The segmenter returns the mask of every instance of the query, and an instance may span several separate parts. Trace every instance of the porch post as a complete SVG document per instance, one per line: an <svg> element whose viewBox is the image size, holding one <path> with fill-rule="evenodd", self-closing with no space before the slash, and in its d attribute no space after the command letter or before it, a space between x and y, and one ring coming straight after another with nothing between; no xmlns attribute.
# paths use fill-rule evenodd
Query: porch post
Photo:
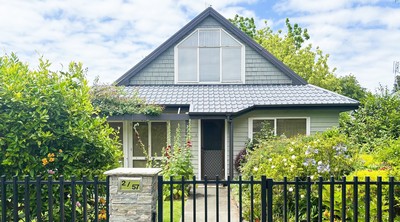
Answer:
<svg viewBox="0 0 400 222"><path fill-rule="evenodd" d="M231 178L232 179L234 175L233 165L234 159L233 154L234 156L233 148L233 144L234 128L233 119L230 115L226 117L228 118L229 131L229 175Z"/></svg>

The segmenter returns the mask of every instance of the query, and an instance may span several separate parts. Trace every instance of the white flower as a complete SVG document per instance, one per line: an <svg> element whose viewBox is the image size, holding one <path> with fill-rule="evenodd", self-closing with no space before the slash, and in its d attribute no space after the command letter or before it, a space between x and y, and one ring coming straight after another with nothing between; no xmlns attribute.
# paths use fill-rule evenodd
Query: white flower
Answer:
<svg viewBox="0 0 400 222"><path fill-rule="evenodd" d="M276 167L273 165L270 167L273 169Z"/></svg>
<svg viewBox="0 0 400 222"><path fill-rule="evenodd" d="M295 150L292 148L290 148L289 151L292 152Z"/></svg>
<svg viewBox="0 0 400 222"><path fill-rule="evenodd" d="M303 198L306 196L302 195L299 197Z"/></svg>
<svg viewBox="0 0 400 222"><path fill-rule="evenodd" d="M294 160L296 157L297 156L293 155L290 157Z"/></svg>
<svg viewBox="0 0 400 222"><path fill-rule="evenodd" d="M286 162L288 160L285 158L284 157L283 162Z"/></svg>
<svg viewBox="0 0 400 222"><path fill-rule="evenodd" d="M254 167L253 169L254 171L258 171L258 167Z"/></svg>
<svg viewBox="0 0 400 222"><path fill-rule="evenodd" d="M291 186L288 190L289 192L293 192L293 188Z"/></svg>
<svg viewBox="0 0 400 222"><path fill-rule="evenodd" d="M312 181L314 179L314 175L313 174L310 178Z"/></svg>
<svg viewBox="0 0 400 222"><path fill-rule="evenodd" d="M322 161L318 161L318 165L322 165Z"/></svg>
<svg viewBox="0 0 400 222"><path fill-rule="evenodd" d="M270 163L272 160L272 158L269 158Z"/></svg>
<svg viewBox="0 0 400 222"><path fill-rule="evenodd" d="M285 161L284 166L287 166L287 163Z"/></svg>
<svg viewBox="0 0 400 222"><path fill-rule="evenodd" d="M296 142L291 142L292 145L296 144L294 143Z"/></svg>

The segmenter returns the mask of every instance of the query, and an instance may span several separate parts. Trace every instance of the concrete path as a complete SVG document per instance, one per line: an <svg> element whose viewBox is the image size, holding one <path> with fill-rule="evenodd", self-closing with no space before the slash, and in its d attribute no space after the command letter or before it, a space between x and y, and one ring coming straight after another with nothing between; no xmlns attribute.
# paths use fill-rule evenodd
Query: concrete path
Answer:
<svg viewBox="0 0 400 222"><path fill-rule="evenodd" d="M207 221L216 221L217 217L216 206L217 202L216 197L216 185L212 186L207 186ZM196 222L202 222L206 221L205 214L205 205L204 186L200 186L196 188ZM228 201L227 188L220 185L219 188L219 222L228 222ZM188 222L194 221L193 218L193 194L191 194L186 202L184 220ZM232 222L239 222L239 212L237 207L233 200L229 200L231 203L230 213L230 217Z"/></svg>

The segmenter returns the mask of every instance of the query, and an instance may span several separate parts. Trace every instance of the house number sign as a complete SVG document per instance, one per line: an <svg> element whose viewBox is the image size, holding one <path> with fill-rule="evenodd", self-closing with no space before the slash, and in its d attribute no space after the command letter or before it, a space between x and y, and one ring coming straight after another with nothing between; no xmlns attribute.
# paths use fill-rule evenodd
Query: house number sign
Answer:
<svg viewBox="0 0 400 222"><path fill-rule="evenodd" d="M119 186L118 186L120 191L125 192L137 192L141 190L141 178L120 178L119 181Z"/></svg>

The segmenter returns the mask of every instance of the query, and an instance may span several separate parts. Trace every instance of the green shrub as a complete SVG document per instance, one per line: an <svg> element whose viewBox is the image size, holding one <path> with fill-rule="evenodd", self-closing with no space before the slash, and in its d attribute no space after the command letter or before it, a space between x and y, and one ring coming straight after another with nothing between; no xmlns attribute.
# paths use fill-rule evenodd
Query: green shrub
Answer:
<svg viewBox="0 0 400 222"><path fill-rule="evenodd" d="M358 206L355 210L354 205L354 191L353 185L346 185L346 221L353 221L354 213L357 209L358 212L358 218L361 222L365 220L365 212L366 210L365 205L366 191L365 184L358 184ZM386 169L380 169L378 170L359 170L354 172L347 176L346 182L353 181L354 177L358 177L358 182L365 182L366 176L370 177L370 181L377 181L378 177L382 177L382 181L387 182L389 179L389 171ZM337 185L336 184L334 191L334 214L335 212L334 219L342 221L342 187ZM370 215L369 219L372 221L378 221L377 216L377 187L376 183L370 183ZM389 218L389 197L388 192L389 188L388 185L382 185L382 218ZM328 220L330 216L330 187L325 184L323 192L323 204L325 211L323 214L324 218ZM399 190L395 188L395 208L399 207L399 199L398 194ZM397 219L400 219L399 215L397 215Z"/></svg>
<svg viewBox="0 0 400 222"><path fill-rule="evenodd" d="M118 166L118 158L122 154L119 149L120 145L116 137L112 138L109 136L116 133L107 125L106 119L96 116L96 112L91 103L88 84L81 64L71 63L66 71L53 72L49 69L50 63L41 59L39 66L36 70L29 70L28 65L23 63L14 55L0 57L0 151L0 172L10 177L14 175L29 175L33 178L37 175L53 175L55 178L63 174L67 179L72 175L79 177L85 175L91 178L96 175L102 176L104 171Z"/></svg>
<svg viewBox="0 0 400 222"><path fill-rule="evenodd" d="M396 139L400 137L400 96L397 94L392 94L388 89L382 88L377 94L370 94L364 99L361 102L360 108L350 114L343 114L340 123L341 127L341 131L348 135L352 143L358 145L364 151L373 151L383 145L384 146L386 141L390 139Z"/></svg>
<svg viewBox="0 0 400 222"><path fill-rule="evenodd" d="M67 181L74 175L81 179L84 174L91 180L97 175L105 180L104 171L118 166L118 160L121 154L118 141L113 130L108 125L105 118L98 117L96 109L92 107L88 86L82 64L72 63L68 66L67 71L54 71L49 70L50 63L41 59L38 69L30 70L27 64L20 61L15 54L0 56L0 173L10 178L16 174L21 181L24 175L28 175L32 178L39 176L43 179L47 179L49 175L56 181L62 174ZM53 187L54 217L59 217L59 188ZM40 214L46 215L48 189L45 185L41 188L44 205ZM20 185L18 193L20 199L19 212L19 218L23 218L23 201L24 191ZM71 191L66 188L64 192L66 210L76 203L72 203L70 197ZM12 190L7 188L6 201L7 209L12 209ZM32 185L30 195L32 214L36 212L34 187ZM82 194L77 192L77 201L82 202ZM87 192L89 196L93 194L93 188ZM7 218L11 220L11 210L7 214ZM89 207L93 207L92 198L89 202ZM65 219L70 221L70 213ZM105 194L105 190L98 192ZM79 207L76 212L79 216Z"/></svg>
<svg viewBox="0 0 400 222"><path fill-rule="evenodd" d="M260 131L255 133L253 137L253 140L249 140L246 144L244 148L238 153L235 159L235 170L240 173L242 172L241 168L247 161L248 152L254 150L255 147L258 147L260 141L267 141L276 138L272 129L272 128L268 122L264 122L263 121L262 126Z"/></svg>
<svg viewBox="0 0 400 222"><path fill-rule="evenodd" d="M284 177L291 181L297 177L304 182L308 176L314 181L319 177L327 179L332 176L339 178L347 174L353 170L355 152L352 147L347 146L347 138L336 129L311 136L301 136L289 139L285 138L279 138L272 140L262 140L254 151L250 151L247 161L242 168L242 174L245 180L252 176L258 180L264 175L276 181L283 181ZM274 211L274 215L277 216L281 215L282 205L282 189L277 187L273 189L275 194ZM294 203L293 198L293 193L288 193L289 215L294 215L294 207L289 203ZM259 200L261 192L259 185L254 187L255 194L254 199ZM247 187L244 197L244 203L248 203L251 201ZM260 217L260 205L255 202L255 216ZM245 216L249 214L249 204L244 205ZM312 196L312 202L317 200ZM303 214L306 209L300 209ZM306 206L304 202L301 206ZM306 201L302 198L301 201Z"/></svg>

